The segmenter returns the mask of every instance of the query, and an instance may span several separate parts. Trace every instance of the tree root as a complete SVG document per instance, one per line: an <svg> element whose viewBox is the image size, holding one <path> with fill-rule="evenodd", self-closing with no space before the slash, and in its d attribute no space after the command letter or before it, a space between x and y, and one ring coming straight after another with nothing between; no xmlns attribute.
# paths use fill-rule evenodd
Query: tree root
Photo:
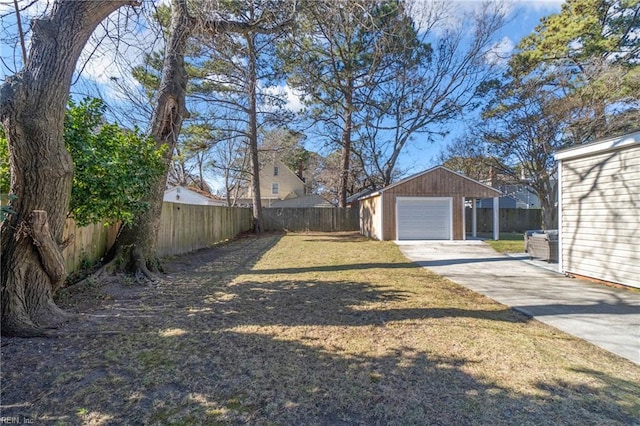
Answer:
<svg viewBox="0 0 640 426"><path fill-rule="evenodd" d="M34 316L34 319L37 324L48 329L56 328L60 325L67 322L78 318L79 315L64 311L60 308L51 300L46 306L41 308Z"/></svg>
<svg viewBox="0 0 640 426"><path fill-rule="evenodd" d="M144 284L148 282L157 282L159 279L158 274L163 272L156 260L152 261L152 270L147 267L147 261L141 250L135 248L128 250L118 247L111 253L107 262L94 272L83 279L73 284L66 287L66 290L77 288L87 285L92 285L107 277L123 274L129 275L133 277L136 283L140 284Z"/></svg>
<svg viewBox="0 0 640 426"><path fill-rule="evenodd" d="M50 329L36 325L30 321L23 321L19 323L11 321L9 322L5 321L2 327L2 336L9 337L31 338L36 337L49 337Z"/></svg>

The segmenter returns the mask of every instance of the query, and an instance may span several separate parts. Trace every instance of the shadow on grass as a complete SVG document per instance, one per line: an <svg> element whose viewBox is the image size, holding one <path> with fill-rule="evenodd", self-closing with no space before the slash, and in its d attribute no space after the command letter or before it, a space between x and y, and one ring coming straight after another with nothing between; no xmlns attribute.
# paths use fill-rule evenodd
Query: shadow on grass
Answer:
<svg viewBox="0 0 640 426"><path fill-rule="evenodd" d="M305 239L301 241L308 242L314 242L312 243L320 242L343 243L360 243L366 241L370 241L370 239L358 233L354 233L352 234L338 235L334 237L330 238L321 238Z"/></svg>
<svg viewBox="0 0 640 426"><path fill-rule="evenodd" d="M411 262L404 262L400 263L361 263L351 264L329 265L313 266L305 267L285 268L255 269L245 272L247 274L296 274L311 272L334 272L359 270L382 269L417 269L421 265Z"/></svg>
<svg viewBox="0 0 640 426"><path fill-rule="evenodd" d="M379 306L392 302L400 302L413 296L410 292L385 290L363 283L342 281L338 282L313 280L301 282L292 280L267 282L253 281L244 282L227 288L216 296L207 298L204 305L216 308L202 310L194 316L214 316L223 321L225 327L237 325L271 326L275 325L288 326L374 326L396 321L427 319L430 318L461 317L510 322L526 322L528 318L509 309L495 310L476 310L452 308L410 308L387 309Z"/></svg>
<svg viewBox="0 0 640 426"><path fill-rule="evenodd" d="M46 376L55 390L43 390L27 398L35 403L28 409L4 408L3 416L23 416L42 421L79 424L100 420L107 424L316 424L324 425L391 424L421 425L426 424L633 424L634 418L620 408L623 403L635 405L626 409L638 410L637 401L631 398L638 385L620 379L612 385L608 377L598 377L599 383L591 385L547 381L538 383L539 395L522 394L466 372L475 362L463 357L448 357L402 345L375 356L364 356L339 346L331 346L323 339L302 336L298 341L255 332L194 330L187 328L183 333L162 337L156 334L143 339L138 336L116 336L108 341L86 342L93 355L91 371L86 373L76 365L67 366L65 370L76 372ZM611 396L621 390L627 393L629 401L618 401ZM610 386L619 387L614 393ZM75 364L80 360L69 358Z"/></svg>
<svg viewBox="0 0 640 426"><path fill-rule="evenodd" d="M411 338L394 335L404 329L385 328L392 321L464 317L501 321L524 321L523 317L507 309L494 311L433 308L386 308L386 302L399 304L413 296L410 292L381 288L364 282L280 280L274 281L239 281L235 278L249 273L256 261L276 244L280 236L267 236L181 257L169 265L171 280L151 289L114 297L73 328L78 333L56 339L12 340L3 350L3 383L2 416L22 416L46 423L93 424L310 424L329 425L376 424L632 424L640 408L637 397L638 385L597 372L577 371L598 381L590 386L550 381L537 383L539 394L533 395L511 390L482 375L468 373L477 361L470 356L444 356L427 344L416 345ZM374 339L394 339L384 345ZM485 359L486 368L497 368ZM116 334L100 334L105 330Z"/></svg>

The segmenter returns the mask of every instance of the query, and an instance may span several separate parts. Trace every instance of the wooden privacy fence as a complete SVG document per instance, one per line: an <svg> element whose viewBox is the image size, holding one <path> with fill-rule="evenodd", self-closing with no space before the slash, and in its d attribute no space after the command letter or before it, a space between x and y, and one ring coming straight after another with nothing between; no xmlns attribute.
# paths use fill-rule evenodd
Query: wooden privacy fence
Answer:
<svg viewBox="0 0 640 426"><path fill-rule="evenodd" d="M73 236L71 242L63 251L63 256L65 260L66 269L69 274L82 268L84 263L91 264L102 258L109 248L113 245L119 229L119 224L108 226L101 224L93 224L83 227L78 227L73 219L67 219L63 229L63 241Z"/></svg>
<svg viewBox="0 0 640 426"><path fill-rule="evenodd" d="M346 231L355 231L359 230L359 214L358 209L346 208L264 208L263 213L264 230L269 231L288 231L297 232L312 231L323 232Z"/></svg>
<svg viewBox="0 0 640 426"><path fill-rule="evenodd" d="M252 228L252 213L250 208L234 208L180 204L165 202L162 208L160 227L157 242L158 256L176 255L211 246L216 243L226 240ZM106 227L101 224L94 224L84 227L77 227L72 219L68 219L65 224L63 238L67 239L70 235L74 235L72 243L63 250L67 272L70 273L81 268L85 262L92 263L102 258L114 242L118 231L118 225Z"/></svg>
<svg viewBox="0 0 640 426"><path fill-rule="evenodd" d="M158 256L176 255L212 246L214 244L234 237L240 233L252 229L252 211L248 208L232 208L215 206L191 205L165 202L162 209L161 220L157 243Z"/></svg>
<svg viewBox="0 0 640 426"><path fill-rule="evenodd" d="M518 209L512 208L504 209L499 209L499 224L500 232L523 232L527 230L540 229L542 222L542 215L540 209ZM492 232L493 209L489 208L477 208L477 232ZM472 224L472 209L468 208L465 211L465 223L467 232L471 232Z"/></svg>

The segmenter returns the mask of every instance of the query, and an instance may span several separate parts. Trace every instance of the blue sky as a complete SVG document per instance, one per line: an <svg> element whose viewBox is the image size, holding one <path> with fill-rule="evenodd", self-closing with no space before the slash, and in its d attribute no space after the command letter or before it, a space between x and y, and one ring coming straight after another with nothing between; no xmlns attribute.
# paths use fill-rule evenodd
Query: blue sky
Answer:
<svg viewBox="0 0 640 426"><path fill-rule="evenodd" d="M508 23L496 37L501 43L501 48L504 48L504 52L510 52L521 39L532 32L539 23L542 17L559 12L563 1L516 1L511 3L510 12L508 18ZM465 130L464 119L452 123L448 126L450 131L449 135L432 143L426 143L417 138L400 157L398 165L407 174L412 174L439 164L438 156L442 148L452 141ZM469 0L457 2L464 7L477 2Z"/></svg>
<svg viewBox="0 0 640 426"><path fill-rule="evenodd" d="M119 32L125 40L118 45L120 57L115 56L116 47L110 39L99 36L105 34L110 25L103 25L98 28L86 51L91 53L90 61L82 60L82 76L72 88L72 93L98 93L112 105L125 105L125 101L114 86L114 77L120 83L134 88L137 84L127 69L131 64L135 64L152 45L156 48L163 42L155 39L155 33L128 20L129 26L126 31ZM509 5L509 22L496 37L502 49L506 54L517 44L520 39L530 33L539 22L541 17L560 11L562 0L536 1L522 1L514 0ZM398 165L405 174L411 174L428 168L437 164L437 157L442 148L463 131L464 122L460 120L449 125L450 135L433 143L426 143L417 137L401 156ZM19 54L5 41L16 34L15 17L11 15L13 8L13 2L8 0L0 0L0 14L2 18L0 48L3 61L0 65L0 83L20 65ZM455 1L450 3L456 12L479 6L480 0ZM45 11L48 3L44 0L40 0L31 10L35 14ZM153 10L153 5L165 0L146 1L143 14ZM288 90L290 104L294 105L298 102L294 95ZM111 20L117 21L126 17L122 13ZM20 0L20 4L29 4L29 0ZM24 16L25 25L28 26L28 17ZM432 0L414 0L418 2Z"/></svg>

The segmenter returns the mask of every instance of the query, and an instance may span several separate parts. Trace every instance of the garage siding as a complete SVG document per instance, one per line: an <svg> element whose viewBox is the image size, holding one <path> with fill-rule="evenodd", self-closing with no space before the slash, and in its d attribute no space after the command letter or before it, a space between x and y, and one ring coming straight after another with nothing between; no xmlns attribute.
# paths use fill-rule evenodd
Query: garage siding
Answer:
<svg viewBox="0 0 640 426"><path fill-rule="evenodd" d="M370 237L385 240L397 240L397 230L396 205L398 197L424 197L449 198L451 202L452 240L465 240L464 217L464 204L465 198L490 198L499 196L501 192L486 185L440 166L437 166L388 186L374 193L359 199L361 206L361 233Z"/></svg>
<svg viewBox="0 0 640 426"><path fill-rule="evenodd" d="M383 231L382 224L383 217L382 212L382 197L379 193L378 195L370 197L360 201L360 229L362 234L370 238L374 238L380 240L384 240L382 232Z"/></svg>
<svg viewBox="0 0 640 426"><path fill-rule="evenodd" d="M384 240L397 240L396 229L396 198L416 196L421 197L450 197L452 201L453 223L453 240L461 240L465 239L464 220L464 198L489 198L499 196L499 191L490 188L480 183L451 171L443 167L438 167L432 170L385 189L383 193L383 213L384 218L383 226Z"/></svg>
<svg viewBox="0 0 640 426"><path fill-rule="evenodd" d="M633 286L640 288L640 148L637 144L628 148L601 153L581 158L563 160L561 164L561 177L562 193L561 204L562 248L563 270L570 273Z"/></svg>

